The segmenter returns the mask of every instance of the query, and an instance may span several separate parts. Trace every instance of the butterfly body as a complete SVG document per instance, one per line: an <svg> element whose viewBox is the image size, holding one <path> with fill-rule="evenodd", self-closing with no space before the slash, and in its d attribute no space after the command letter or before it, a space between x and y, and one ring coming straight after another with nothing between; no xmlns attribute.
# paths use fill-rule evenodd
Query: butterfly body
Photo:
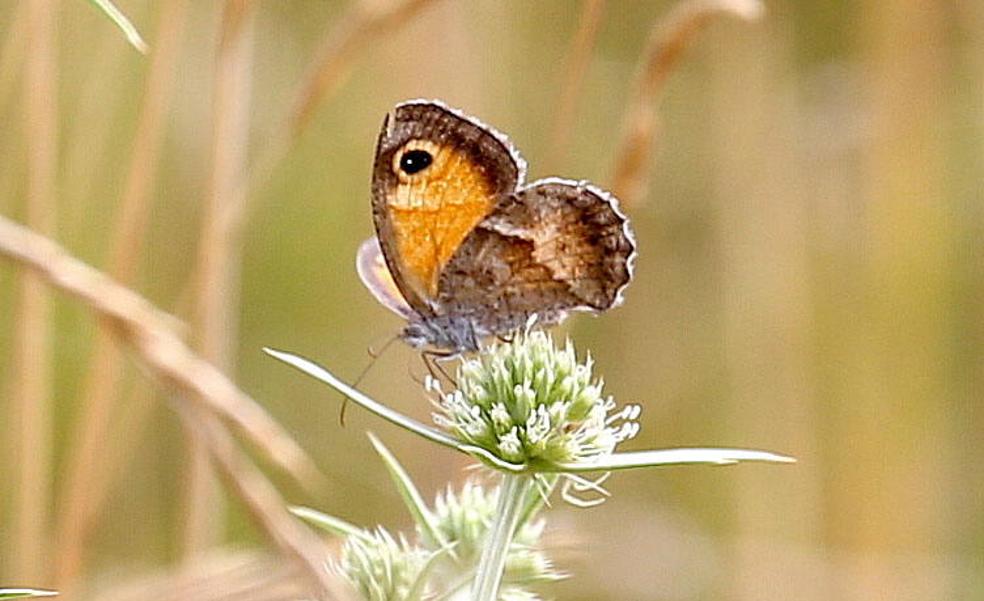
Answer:
<svg viewBox="0 0 984 601"><path fill-rule="evenodd" d="M398 105L385 120L378 140L373 177L373 217L377 235L361 246L357 263L361 279L379 301L409 321L401 336L412 347L426 347L454 354L477 350L483 338L503 335L524 326L532 315L541 327L561 322L571 310L604 311L620 303L622 289L629 283L636 248L626 219L612 196L586 182L549 178L525 185L525 162L504 136L474 119L434 101L412 101Z"/></svg>

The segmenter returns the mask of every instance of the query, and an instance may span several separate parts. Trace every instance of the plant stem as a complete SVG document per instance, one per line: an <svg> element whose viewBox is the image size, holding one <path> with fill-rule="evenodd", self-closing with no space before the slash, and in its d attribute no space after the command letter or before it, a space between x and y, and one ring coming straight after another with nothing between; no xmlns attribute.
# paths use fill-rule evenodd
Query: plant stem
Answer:
<svg viewBox="0 0 984 601"><path fill-rule="evenodd" d="M532 476L516 474L504 473L500 489L494 521L491 525L477 569L471 596L472 601L496 601L504 570L509 547L527 505L527 498L535 484Z"/></svg>

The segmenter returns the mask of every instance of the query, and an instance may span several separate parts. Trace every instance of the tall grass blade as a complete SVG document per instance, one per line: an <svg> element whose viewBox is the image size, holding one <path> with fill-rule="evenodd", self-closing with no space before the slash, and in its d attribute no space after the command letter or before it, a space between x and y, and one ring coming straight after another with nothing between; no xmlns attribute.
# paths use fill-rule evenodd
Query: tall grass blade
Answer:
<svg viewBox="0 0 984 601"><path fill-rule="evenodd" d="M89 0L92 5L102 12L123 32L129 43L141 53L146 54L149 48L137 29L124 13L117 8L110 0Z"/></svg>

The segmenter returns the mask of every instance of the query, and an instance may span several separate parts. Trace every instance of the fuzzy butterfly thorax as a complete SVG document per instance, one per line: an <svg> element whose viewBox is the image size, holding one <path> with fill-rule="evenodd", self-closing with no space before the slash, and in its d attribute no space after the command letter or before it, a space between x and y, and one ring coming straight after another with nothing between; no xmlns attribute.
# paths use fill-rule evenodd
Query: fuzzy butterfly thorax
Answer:
<svg viewBox="0 0 984 601"><path fill-rule="evenodd" d="M541 327L561 322L571 310L601 312L621 303L621 292L631 279L636 246L627 220L612 195L586 182L549 178L525 184L525 162L506 137L480 122L436 101L412 101L400 104L386 117L377 143L372 186L372 206L376 235L360 247L357 265L361 279L380 302L409 321L401 337L414 347L427 347L453 354L477 350L483 337L504 335L526 324L532 315Z"/></svg>

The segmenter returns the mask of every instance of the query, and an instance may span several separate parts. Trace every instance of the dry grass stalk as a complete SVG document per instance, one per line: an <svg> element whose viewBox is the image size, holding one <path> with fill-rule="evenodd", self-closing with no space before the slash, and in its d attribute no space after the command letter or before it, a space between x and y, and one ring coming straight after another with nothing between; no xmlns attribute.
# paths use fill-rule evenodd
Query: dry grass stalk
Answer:
<svg viewBox="0 0 984 601"><path fill-rule="evenodd" d="M891 3L863 2L857 19L862 108L865 118L865 142L852 157L858 163L861 186L852 202L860 208L857 274L863 295L854 306L860 318L844 330L840 348L849 351L841 380L846 397L837 409L865 407L830 435L853 443L830 458L844 468L831 477L832 506L854 508L834 516L829 525L844 533L844 544L873 553L856 564L862 579L856 589L840 596L847 601L880 598L944 599L962 586L951 574L912 586L877 566L876 556L903 548L946 549L954 529L965 529L969 519L954 511L954 503L966 494L969 473L951 463L954 457L968 454L955 422L970 419L970 413L951 413L943 400L953 393L953 357L957 314L980 311L979 294L954 303L953 288L969 255L954 254L954 240L961 240L964 219L979 220L980 186L975 186L973 212L962 218L955 208L952 175L967 168L955 168L951 152L949 105L944 92L952 78L953 56L944 41L954 35L952 5L899 0ZM981 488L977 488L975 506L965 509L980 531ZM970 356L979 364L981 348L978 337ZM971 428L980 455L980 422ZM979 287L979 262L971 268ZM975 534L978 567L980 557L979 534ZM973 239L974 256L979 257L980 243ZM978 579L966 589L982 590ZM979 408L979 390L974 391L975 406Z"/></svg>
<svg viewBox="0 0 984 601"><path fill-rule="evenodd" d="M786 36L769 27L760 35L746 35L737 29L716 35L706 82L708 127L715 133L713 167L704 175L714 187L713 228L716 247L714 254L721 307L719 350L729 399L719 410L728 427L754 440L765 440L799 457L816 457L822 452L815 427L819 419L816 382L810 363L814 316L818 314L811 281L811 202L806 193L801 133L805 129L795 95L785 93L784 75L793 68L794 50ZM822 544L824 528L821 519L823 470L817 464L805 461L795 472L784 475L783 512L761 502L763 491L773 486L767 475L760 473L737 473L730 486L730 526L736 533L727 549L730 554L728 588L734 601L777 601L786 596L781 587L769 586L767 573L776 566L765 567L758 538L764 532L782 532L792 540ZM837 596L818 585L811 590L797 591L798 601L821 601Z"/></svg>
<svg viewBox="0 0 984 601"><path fill-rule="evenodd" d="M687 0L676 5L669 15L660 21L651 33L644 55L644 60L633 86L623 120L621 139L616 151L612 189L625 206L633 207L641 203L647 182L658 123L656 109L666 82L684 52L708 23L715 17L722 14L731 15L750 21L760 18L765 8L758 0Z"/></svg>
<svg viewBox="0 0 984 601"><path fill-rule="evenodd" d="M589 66L604 13L606 0L584 0L582 12L579 21L579 27L572 42L567 61L556 117L551 135L550 156L547 162L548 172L556 171L564 160L573 128L585 77Z"/></svg>
<svg viewBox="0 0 984 601"><path fill-rule="evenodd" d="M0 253L38 274L50 284L78 298L93 309L125 340L131 344L152 374L179 389L174 405L221 468L233 489L241 497L261 526L278 546L306 568L311 578L324 590L331 591L335 585L323 568L324 554L319 543L287 514L278 493L235 445L232 438L213 414L203 414L205 409L230 420L257 441L264 441L267 452L282 465L308 467L309 463L301 451L259 407L211 365L196 357L167 327L168 319L138 295L114 282L103 274L69 256L52 241L0 216ZM301 478L318 477L311 467ZM186 398L197 402L193 404L182 402Z"/></svg>
<svg viewBox="0 0 984 601"><path fill-rule="evenodd" d="M303 525L287 512L285 503L273 486L236 445L217 419L187 406L181 406L185 423L199 439L200 444L206 449L229 486L246 505L254 519L284 554L298 562L321 595L340 600L346 598L342 588L325 567L328 554L326 546Z"/></svg>
<svg viewBox="0 0 984 601"><path fill-rule="evenodd" d="M22 64L25 50L27 19L26 18L26 3L17 3L12 11L12 15L3 34L3 45L0 51L0 110L6 104L8 97L15 92L15 81L20 72L19 68Z"/></svg>
<svg viewBox="0 0 984 601"><path fill-rule="evenodd" d="M263 185L270 177L279 163L309 123L315 109L341 85L348 73L358 53L377 40L408 22L434 0L362 0L354 2L352 8L325 37L310 68L299 88L281 129L274 134L251 169L251 175L247 183L250 190L255 190Z"/></svg>
<svg viewBox="0 0 984 601"><path fill-rule="evenodd" d="M193 353L172 329L173 317L160 311L135 292L117 283L104 274L69 255L52 241L0 216L0 254L37 273L49 284L77 298L98 314L119 338L133 348L138 357L159 380L176 388L197 406L216 414L234 425L276 465L307 486L322 479L313 463L287 433L255 402L214 366Z"/></svg>
<svg viewBox="0 0 984 601"><path fill-rule="evenodd" d="M212 163L201 242L198 303L195 318L204 355L215 363L224 364L230 361L235 331L233 325L238 284L237 280L242 219L245 197L241 183L246 176L246 159L248 140L252 51L251 19L254 3L242 0L229 0L224 13L222 34L215 72L215 84Z"/></svg>
<svg viewBox="0 0 984 601"><path fill-rule="evenodd" d="M86 58L86 67L92 74L99 73L99 77L90 77L73 89L71 101L66 103L62 129L65 141L61 156L61 181L60 200L65 228L61 236L68 240L82 237L80 232L93 229L87 218L95 205L92 200L102 194L100 187L107 173L116 169L116 164L106 160L116 142L114 124L119 122L121 105L114 104L125 98L124 87L117 83L125 77L127 63L134 59L131 53L121 51L120 38L107 32L93 41L91 52Z"/></svg>
<svg viewBox="0 0 984 601"><path fill-rule="evenodd" d="M81 506L68 509L63 502L60 506L56 548L55 583L61 599L73 599L77 589L84 581L79 577L93 548L89 543L90 537L100 524L101 511L115 483L131 462L148 426L154 405L154 389L142 381L137 381L133 383L135 389L126 394L127 403L113 410L114 433L102 441L95 467L85 468L87 493L79 498Z"/></svg>
<svg viewBox="0 0 984 601"><path fill-rule="evenodd" d="M13 464L17 466L13 489L14 529L12 563L14 577L26 582L46 580L45 562L51 467L51 407L50 298L42 280L34 273L24 272L22 277L14 329L11 403L13 428L12 439L17 455ZM31 226L47 234L53 233L55 226L55 185L57 158L56 62L54 4L49 0L32 0L25 7L27 47L23 97L27 155L27 184L26 219Z"/></svg>
<svg viewBox="0 0 984 601"><path fill-rule="evenodd" d="M354 7L323 41L316 60L297 96L288 119L290 136L295 137L304 128L318 104L344 80L357 53L388 32L404 24L434 0L395 0L384 2L362 0L355 3Z"/></svg>
<svg viewBox="0 0 984 601"><path fill-rule="evenodd" d="M295 565L264 553L235 551L222 549L210 553L199 561L192 570L187 568L140 574L127 580L105 583L91 597L100 601L144 601L151 598L157 601L184 601L191 599L198 601L227 601L232 598L241 601L295 601L309 595L309 587Z"/></svg>
<svg viewBox="0 0 984 601"><path fill-rule="evenodd" d="M126 452L112 453L107 451L109 421L113 415L122 373L122 356L108 328L100 328L95 339L88 373L79 402L82 413L71 443L64 492L59 508L57 541L56 584L64 593L80 570L88 533L93 526L108 487L112 481L111 458L129 456ZM150 189L155 179L161 145L185 20L188 0L171 0L164 3L157 38L152 54L145 93L135 136L131 160L117 220L110 245L109 274L121 283L129 284L140 260L151 199Z"/></svg>
<svg viewBox="0 0 984 601"><path fill-rule="evenodd" d="M205 216L200 241L196 311L194 321L200 350L204 358L226 371L232 371L238 309L242 225L246 196L246 168L250 107L254 2L247 0L226 0L222 14L220 38L215 67L211 169ZM207 451L194 435L188 438L186 515L184 550L187 557L195 555L213 543L217 535L221 518L220 498L213 479ZM206 419L205 415L196 415L195 419Z"/></svg>

